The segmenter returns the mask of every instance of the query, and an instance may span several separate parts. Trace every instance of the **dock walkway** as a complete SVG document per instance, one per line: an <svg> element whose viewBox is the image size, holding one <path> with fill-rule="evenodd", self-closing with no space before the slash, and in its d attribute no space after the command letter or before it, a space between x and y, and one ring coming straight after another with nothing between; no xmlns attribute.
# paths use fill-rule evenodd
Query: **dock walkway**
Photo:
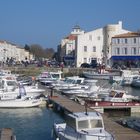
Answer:
<svg viewBox="0 0 140 140"><path fill-rule="evenodd" d="M103 114L102 115L104 120L105 128L107 131L114 135L115 139L116 140L140 140L140 134L139 132L126 127L124 127L121 125L115 122L114 121ZM61 110L63 110L64 113L69 113L80 112L84 112L85 110L85 106L83 106L71 100L66 97L59 94L55 93L56 96L50 97L49 101L54 105L54 107L60 111ZM91 111L96 111L94 110L89 108L86 110Z"/></svg>
<svg viewBox="0 0 140 140"><path fill-rule="evenodd" d="M11 128L2 128L4 129L0 130L0 140L16 140L16 138L13 134L13 132Z"/></svg>

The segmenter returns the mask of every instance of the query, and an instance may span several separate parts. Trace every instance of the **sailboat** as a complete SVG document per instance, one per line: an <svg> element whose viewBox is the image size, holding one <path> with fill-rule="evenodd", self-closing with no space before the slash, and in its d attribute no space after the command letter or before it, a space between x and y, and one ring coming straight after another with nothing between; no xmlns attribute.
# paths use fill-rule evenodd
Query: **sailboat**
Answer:
<svg viewBox="0 0 140 140"><path fill-rule="evenodd" d="M26 91L23 85L21 84L19 87L19 94L16 99L10 99L5 96L1 96L0 101L0 108L21 108L32 107L39 106L41 104L42 100L43 99L39 99L35 97L34 98L27 96L26 95Z"/></svg>

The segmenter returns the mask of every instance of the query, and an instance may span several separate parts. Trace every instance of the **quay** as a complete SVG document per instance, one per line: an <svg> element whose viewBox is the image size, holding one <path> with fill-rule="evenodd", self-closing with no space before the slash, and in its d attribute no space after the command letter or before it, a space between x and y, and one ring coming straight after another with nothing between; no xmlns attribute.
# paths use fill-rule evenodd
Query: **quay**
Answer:
<svg viewBox="0 0 140 140"><path fill-rule="evenodd" d="M4 129L0 130L0 140L16 140L16 138L14 134L13 133L12 129L10 128L2 128Z"/></svg>
<svg viewBox="0 0 140 140"><path fill-rule="evenodd" d="M107 131L114 135L115 139L116 140L140 140L140 134L139 132L129 128L123 126L117 123L110 118L109 119L106 115L102 114L104 120L105 128ZM51 103L51 107L54 107L52 108L60 113L66 114L69 113L80 112L84 112L85 110L85 106L83 106L74 101L71 100L66 97L59 94L55 92L54 94L55 96L50 97L48 103L49 106ZM87 111L95 111L94 109L88 108L87 107Z"/></svg>

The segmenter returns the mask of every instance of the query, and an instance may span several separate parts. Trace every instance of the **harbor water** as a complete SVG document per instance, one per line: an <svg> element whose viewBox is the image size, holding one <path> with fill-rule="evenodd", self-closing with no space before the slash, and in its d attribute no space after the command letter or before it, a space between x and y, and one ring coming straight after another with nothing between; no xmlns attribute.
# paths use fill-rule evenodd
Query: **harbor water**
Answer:
<svg viewBox="0 0 140 140"><path fill-rule="evenodd" d="M54 139L52 135L52 128L54 121L61 118L60 116L51 110L46 108L26 108L22 109L0 109L0 128L12 128L17 140L52 140Z"/></svg>
<svg viewBox="0 0 140 140"><path fill-rule="evenodd" d="M54 140L53 136L52 135L52 130L54 121L59 120L63 120L63 117L59 114L55 112L51 109L49 108L44 107L40 108L33 108L15 109L0 109L0 129L5 128L12 128L17 140ZM128 91L129 94L137 96L140 96L140 89L138 88L127 87L123 87L124 89ZM106 82L101 80L100 85L102 85ZM140 116L140 115L138 116L139 118Z"/></svg>

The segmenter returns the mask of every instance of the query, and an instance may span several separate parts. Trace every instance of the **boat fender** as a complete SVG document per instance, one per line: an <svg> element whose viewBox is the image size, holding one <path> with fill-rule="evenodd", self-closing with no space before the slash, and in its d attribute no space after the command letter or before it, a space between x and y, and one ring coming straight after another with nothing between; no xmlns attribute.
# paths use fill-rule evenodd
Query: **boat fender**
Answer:
<svg viewBox="0 0 140 140"><path fill-rule="evenodd" d="M95 106L98 106L98 102L95 102Z"/></svg>
<svg viewBox="0 0 140 140"><path fill-rule="evenodd" d="M112 103L112 106L114 106L114 103Z"/></svg>

